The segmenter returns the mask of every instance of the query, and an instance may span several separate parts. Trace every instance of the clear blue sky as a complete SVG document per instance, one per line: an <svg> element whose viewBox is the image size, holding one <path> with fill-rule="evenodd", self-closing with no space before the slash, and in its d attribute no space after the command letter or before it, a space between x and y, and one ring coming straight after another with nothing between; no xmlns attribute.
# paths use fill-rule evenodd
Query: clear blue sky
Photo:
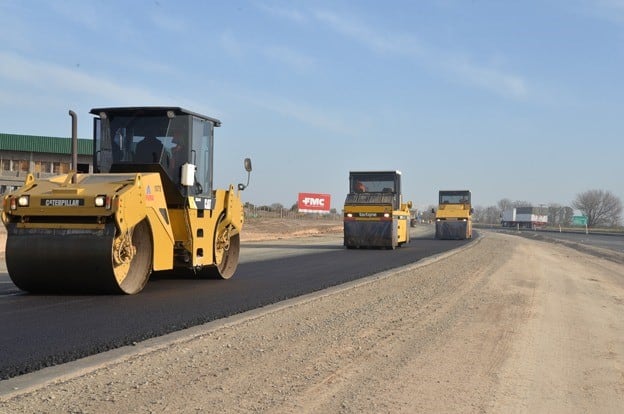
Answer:
<svg viewBox="0 0 624 414"><path fill-rule="evenodd" d="M79 113L79 137L91 137L91 108L106 106L172 105L219 118L224 125L216 131L215 181L220 187L245 180L243 157L253 158L252 183L242 198L255 204L281 203L290 208L300 192L329 193L334 208L343 208L349 170L401 170L404 195L420 208L436 202L438 189L471 189L474 205L489 206L504 198L540 204L557 203L568 205L579 192L591 189L610 190L624 202L624 0L568 0L292 1L72 0L52 1L0 0L0 132L36 135L70 136L69 108Z"/></svg>

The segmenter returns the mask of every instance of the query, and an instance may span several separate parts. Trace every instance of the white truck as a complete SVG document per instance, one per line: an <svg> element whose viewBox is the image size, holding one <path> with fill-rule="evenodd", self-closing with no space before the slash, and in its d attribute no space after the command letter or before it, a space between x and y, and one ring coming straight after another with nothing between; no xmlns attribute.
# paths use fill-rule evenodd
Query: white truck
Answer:
<svg viewBox="0 0 624 414"><path fill-rule="evenodd" d="M501 227L512 227L534 229L545 227L548 222L548 216L543 214L544 209L537 207L518 207L512 208L503 211L501 215Z"/></svg>

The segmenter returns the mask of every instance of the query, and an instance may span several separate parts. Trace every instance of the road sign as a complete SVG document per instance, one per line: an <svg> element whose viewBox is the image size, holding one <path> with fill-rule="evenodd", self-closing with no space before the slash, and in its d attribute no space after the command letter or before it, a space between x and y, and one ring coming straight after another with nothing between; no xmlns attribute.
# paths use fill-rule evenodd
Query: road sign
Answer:
<svg viewBox="0 0 624 414"><path fill-rule="evenodd" d="M586 226L587 224L587 216L573 216L572 219L572 225L575 226Z"/></svg>

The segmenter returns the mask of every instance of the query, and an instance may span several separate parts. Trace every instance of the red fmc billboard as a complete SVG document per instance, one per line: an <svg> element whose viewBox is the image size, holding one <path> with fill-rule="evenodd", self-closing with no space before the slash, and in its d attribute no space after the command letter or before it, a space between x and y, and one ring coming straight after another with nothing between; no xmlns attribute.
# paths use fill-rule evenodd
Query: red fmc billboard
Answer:
<svg viewBox="0 0 624 414"><path fill-rule="evenodd" d="M299 193L298 198L298 212L315 213L329 213L330 209L330 194L303 193Z"/></svg>

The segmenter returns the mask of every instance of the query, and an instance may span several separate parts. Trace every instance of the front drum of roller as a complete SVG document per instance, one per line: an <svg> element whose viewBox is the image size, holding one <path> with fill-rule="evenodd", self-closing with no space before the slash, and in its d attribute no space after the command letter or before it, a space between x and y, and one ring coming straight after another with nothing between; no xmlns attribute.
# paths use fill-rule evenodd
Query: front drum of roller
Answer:
<svg viewBox="0 0 624 414"><path fill-rule="evenodd" d="M131 294L138 293L145 285L151 272L152 260L152 244L149 226L145 220L123 237L116 235L115 225L110 223L102 230L80 229L66 229L18 228L15 223L8 226L5 254L7 269L13 283L22 290L34 293L91 293L95 294L108 293L120 293Z"/></svg>

